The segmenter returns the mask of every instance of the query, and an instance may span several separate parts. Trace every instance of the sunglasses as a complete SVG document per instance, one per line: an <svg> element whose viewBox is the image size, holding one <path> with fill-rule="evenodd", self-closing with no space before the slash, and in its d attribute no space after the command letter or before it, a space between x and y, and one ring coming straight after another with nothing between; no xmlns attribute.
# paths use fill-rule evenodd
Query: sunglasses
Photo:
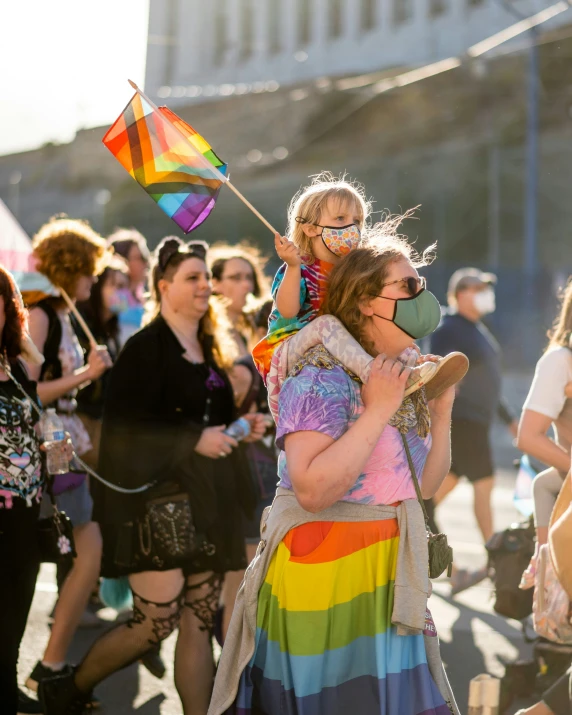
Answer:
<svg viewBox="0 0 572 715"><path fill-rule="evenodd" d="M172 251L168 252L163 252L162 259L160 263L160 269L164 272L175 255L182 254L189 257L195 257L205 262L207 253L207 246L205 243L198 241L194 241L182 246L174 247Z"/></svg>
<svg viewBox="0 0 572 715"><path fill-rule="evenodd" d="M388 286L402 283L404 287L408 292L411 297L413 297L426 288L426 280L424 276L419 278L411 276L382 284L381 289Z"/></svg>

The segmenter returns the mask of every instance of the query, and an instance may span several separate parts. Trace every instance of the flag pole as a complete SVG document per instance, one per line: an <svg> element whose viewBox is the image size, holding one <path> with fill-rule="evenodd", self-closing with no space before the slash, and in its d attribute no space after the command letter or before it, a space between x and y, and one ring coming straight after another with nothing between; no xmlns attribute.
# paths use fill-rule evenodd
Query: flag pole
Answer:
<svg viewBox="0 0 572 715"><path fill-rule="evenodd" d="M230 179L221 172L212 164L197 150L197 155L202 161L204 166L215 175L218 180L227 185L235 194L273 234L279 233L246 198L231 182ZM159 108L150 99L132 80L128 80L129 84L137 93L141 95L154 111L159 112ZM173 127L186 142L188 139L177 127Z"/></svg>
<svg viewBox="0 0 572 715"><path fill-rule="evenodd" d="M280 234L260 213L232 183L227 178L226 184L245 205L249 208L270 231L274 234Z"/></svg>
<svg viewBox="0 0 572 715"><path fill-rule="evenodd" d="M84 332L89 341L92 348L96 348L98 344L93 334L87 325L83 317L75 304L64 289L60 287L57 287L61 295L71 311L74 315Z"/></svg>

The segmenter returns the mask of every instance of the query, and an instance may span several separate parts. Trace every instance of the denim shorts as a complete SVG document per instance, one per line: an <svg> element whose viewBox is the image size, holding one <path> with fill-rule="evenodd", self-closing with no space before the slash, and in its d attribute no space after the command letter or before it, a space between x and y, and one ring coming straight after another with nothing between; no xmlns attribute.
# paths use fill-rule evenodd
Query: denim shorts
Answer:
<svg viewBox="0 0 572 715"><path fill-rule="evenodd" d="M89 489L88 480L85 479L82 484L74 489L64 492L56 496L55 499L58 509L66 513L71 520L74 527L81 526L88 523L92 520L93 501ZM45 492L42 502L40 514L40 518L46 518L50 516L52 512L50 496Z"/></svg>

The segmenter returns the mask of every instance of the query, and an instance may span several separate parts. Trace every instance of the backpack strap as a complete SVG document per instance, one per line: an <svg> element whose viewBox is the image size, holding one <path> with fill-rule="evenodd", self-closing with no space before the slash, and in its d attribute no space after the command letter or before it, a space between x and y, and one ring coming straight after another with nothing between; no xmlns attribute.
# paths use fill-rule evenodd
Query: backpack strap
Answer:
<svg viewBox="0 0 572 715"><path fill-rule="evenodd" d="M40 376L40 380L52 380L62 378L62 367L58 355L62 337L62 330L60 321L56 311L50 299L45 299L33 306L41 309L46 315L49 321L48 332L43 351L45 361L42 366Z"/></svg>

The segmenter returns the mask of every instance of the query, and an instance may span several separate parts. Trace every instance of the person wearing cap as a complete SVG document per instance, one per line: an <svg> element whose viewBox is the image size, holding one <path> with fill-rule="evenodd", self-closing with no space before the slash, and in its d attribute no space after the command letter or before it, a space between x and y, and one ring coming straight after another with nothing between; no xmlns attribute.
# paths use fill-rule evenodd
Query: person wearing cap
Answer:
<svg viewBox="0 0 572 715"><path fill-rule="evenodd" d="M430 352L443 355L451 351L460 351L468 356L470 364L467 376L458 384L452 419L452 463L450 471L433 499L435 508L456 487L461 476L466 476L473 486L475 516L485 544L493 533L491 495L494 484L494 468L489 434L492 422L497 414L516 438L518 423L501 397L501 347L481 319L495 310L495 292L496 276L491 273L484 273L475 268L464 268L455 272L449 281L448 294L449 309L445 311L440 325L431 337ZM473 573L455 568L451 581L453 595L475 584L486 575L485 568Z"/></svg>

